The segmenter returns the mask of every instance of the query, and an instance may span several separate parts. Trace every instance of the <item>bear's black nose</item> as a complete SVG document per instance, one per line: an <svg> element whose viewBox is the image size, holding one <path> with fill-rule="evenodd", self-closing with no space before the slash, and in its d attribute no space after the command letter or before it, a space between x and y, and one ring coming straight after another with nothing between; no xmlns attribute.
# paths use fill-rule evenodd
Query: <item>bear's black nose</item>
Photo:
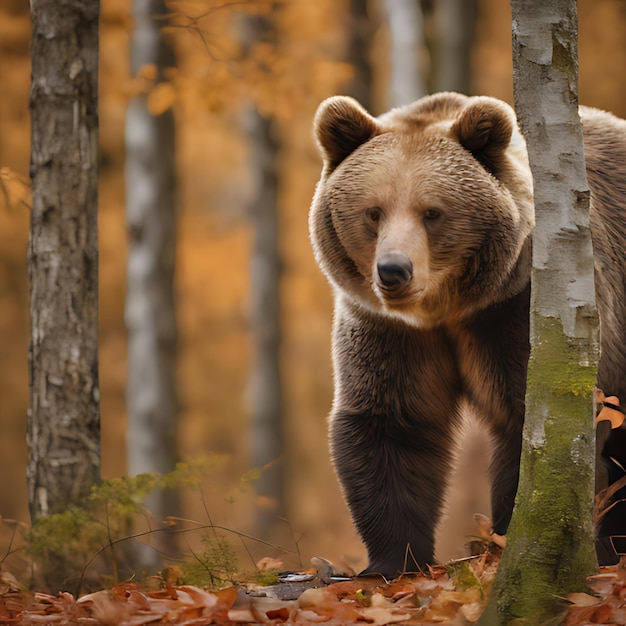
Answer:
<svg viewBox="0 0 626 626"><path fill-rule="evenodd" d="M377 269L381 284L386 287L396 287L404 284L411 280L413 273L413 267L411 261L405 256L398 252L391 252L383 255L377 265Z"/></svg>

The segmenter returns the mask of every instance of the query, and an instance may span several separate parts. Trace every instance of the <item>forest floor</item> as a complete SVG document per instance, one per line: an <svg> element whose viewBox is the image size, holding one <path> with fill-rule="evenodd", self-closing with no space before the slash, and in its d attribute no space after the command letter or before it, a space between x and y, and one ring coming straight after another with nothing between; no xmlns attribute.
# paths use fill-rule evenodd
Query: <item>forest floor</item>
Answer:
<svg viewBox="0 0 626 626"><path fill-rule="evenodd" d="M0 625L49 625L140 626L154 624L177 624L186 626L261 624L324 624L328 625L357 624L383 625L388 624L438 624L458 626L477 622L487 600L499 561L498 554L487 552L481 555L434 568L418 575L407 575L390 582L377 578L351 578L334 576L332 564L322 559L313 559L317 567L309 572L282 574L277 584L263 587L255 584L231 586L214 591L177 583L175 574L165 579L158 577L157 584L141 585L129 582L76 598L66 591L55 595L26 592L9 572L0 570ZM565 626L604 624L626 625L626 563L603 569L596 575L589 578L589 593L575 593L563 599L563 612L559 623Z"/></svg>

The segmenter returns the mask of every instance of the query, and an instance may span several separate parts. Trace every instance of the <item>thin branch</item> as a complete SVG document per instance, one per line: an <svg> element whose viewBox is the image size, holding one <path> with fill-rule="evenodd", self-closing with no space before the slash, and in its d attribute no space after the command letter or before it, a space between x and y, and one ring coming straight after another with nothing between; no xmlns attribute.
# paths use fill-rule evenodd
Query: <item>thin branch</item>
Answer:
<svg viewBox="0 0 626 626"><path fill-rule="evenodd" d="M138 532L112 541L111 545L102 546L87 562L83 567L81 571L77 593L79 594L88 569L98 556L111 547L126 541L141 538L156 533L167 532L173 534L185 534L193 531L202 530L220 530L238 537L247 539L266 546L284 554L294 554L293 551L282 547L276 544L243 532L237 531L230 528L218 525L208 524L200 524L184 518L173 517L170 519L175 519L195 524L195 528L186 528L180 529L162 528Z"/></svg>

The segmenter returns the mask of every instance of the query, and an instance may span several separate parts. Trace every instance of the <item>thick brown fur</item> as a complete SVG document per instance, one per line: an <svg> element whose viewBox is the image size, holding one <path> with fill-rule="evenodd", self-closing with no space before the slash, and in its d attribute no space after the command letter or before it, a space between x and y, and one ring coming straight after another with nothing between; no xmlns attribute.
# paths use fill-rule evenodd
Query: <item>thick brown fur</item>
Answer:
<svg viewBox="0 0 626 626"><path fill-rule="evenodd" d="M505 535L511 516L518 479L527 362L529 353L530 236L534 222L531 179L525 148L512 108L496 99L447 93L430 96L374 119L352 98L334 97L321 104L315 119L315 131L325 165L310 209L310 232L317 261L335 290L333 341L335 396L330 417L330 452L354 522L369 552L368 570L389 576L433 562L434 536L461 427L459 405L469 403L494 442L490 469L494 532ZM602 321L602 356L597 381L606 394L626 398L625 265L623 247L625 232L626 173L619 169L626 161L626 123L608 114L587 109L583 111L586 153L593 205L592 224L597 263L598 305Z"/></svg>

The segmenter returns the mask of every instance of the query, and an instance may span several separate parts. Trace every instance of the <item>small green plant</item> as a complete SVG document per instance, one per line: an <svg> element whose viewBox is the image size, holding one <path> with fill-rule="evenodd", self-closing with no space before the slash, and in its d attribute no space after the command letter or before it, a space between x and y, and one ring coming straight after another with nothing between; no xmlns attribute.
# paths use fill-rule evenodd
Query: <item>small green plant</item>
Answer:
<svg viewBox="0 0 626 626"><path fill-rule="evenodd" d="M449 564L447 568L449 578L454 582L455 589L464 591L477 586L482 592L482 586L471 567L469 560L461 560Z"/></svg>
<svg viewBox="0 0 626 626"><path fill-rule="evenodd" d="M90 562L95 554L101 555L93 570L97 578L109 578L114 584L120 579L120 559L125 548L119 542L133 532L134 520L140 514L146 516L142 503L145 497L159 482L159 476L151 474L144 474L133 478L126 477L103 481L92 489L91 493L83 502L69 507L66 511L39 518L26 535L25 551L32 561L33 580L41 575L46 586L52 591L63 589L74 591L84 582L81 567Z"/></svg>
<svg viewBox="0 0 626 626"><path fill-rule="evenodd" d="M45 584L50 590L71 588L72 582L76 583L80 573L77 565L85 563L96 550L107 542L107 528L94 521L87 510L78 506L72 506L63 512L38 519L26 535L25 549L32 562L32 574L33 582L41 576Z"/></svg>
<svg viewBox="0 0 626 626"><path fill-rule="evenodd" d="M252 575L252 581L258 585L263 586L269 586L274 585L279 583L279 571L273 568L261 569L256 568Z"/></svg>
<svg viewBox="0 0 626 626"><path fill-rule="evenodd" d="M237 557L230 543L223 537L217 535L213 537L205 536L201 539L203 548L200 552L192 552L192 558L187 560L182 566L183 580L185 584L211 588L218 588L235 581L239 566Z"/></svg>
<svg viewBox="0 0 626 626"><path fill-rule="evenodd" d="M252 574L244 575L240 573L238 558L228 538L238 537L253 562L253 558L246 545L246 541L259 541L274 550L287 551L249 535L213 524L207 508L208 524L200 524L180 518L168 518L166 527L155 520L143 504L153 489L176 489L199 486L206 480L208 471L224 458L214 455L178 465L174 471L162 476L152 473L102 480L81 503L70 505L66 511L37 520L24 534L23 550L31 564L32 586L45 587L52 592L67 590L77 595L82 591L100 587L108 582L112 585L137 574L137 542L150 543L150 535L167 531L173 540L190 532L205 532L198 550L187 548L191 555L180 565L181 579L187 584L217 588L243 580L269 585L278 583L277 569L258 567ZM263 470L252 470L241 477L239 489L244 492ZM4 558L13 551L10 545Z"/></svg>
<svg viewBox="0 0 626 626"><path fill-rule="evenodd" d="M133 556L131 539L152 534L155 525L144 505L145 497L156 488L167 488L196 487L201 484L210 468L220 461L216 455L204 457L187 463L179 463L174 471L162 476L154 473L148 473L103 480L92 488L90 495L82 502L71 506L64 512L38 519L25 535L25 551L32 562L33 581L42 582L52 591L65 589L77 592L86 582L84 569L89 569L87 578L96 578L93 583L98 585L107 577L114 585L123 577L134 574L132 567ZM156 528L162 529L159 523Z"/></svg>

